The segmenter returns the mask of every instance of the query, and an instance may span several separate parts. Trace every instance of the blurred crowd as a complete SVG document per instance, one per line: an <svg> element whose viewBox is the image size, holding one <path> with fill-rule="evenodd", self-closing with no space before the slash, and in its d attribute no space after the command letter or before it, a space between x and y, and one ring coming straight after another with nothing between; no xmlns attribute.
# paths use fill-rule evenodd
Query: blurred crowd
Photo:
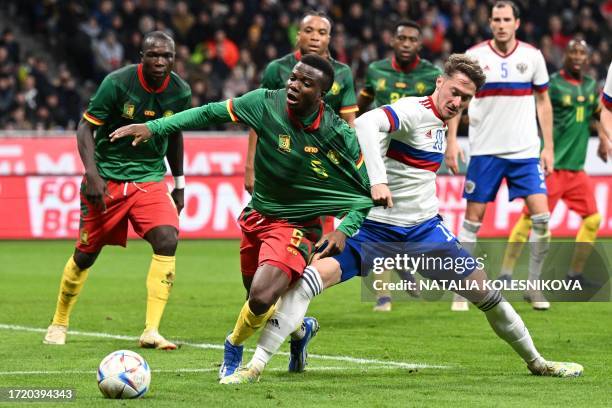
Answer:
<svg viewBox="0 0 612 408"><path fill-rule="evenodd" d="M242 94L258 86L261 73L268 62L292 51L300 17L307 9L325 10L334 21L330 46L332 56L352 67L357 90L362 85L367 64L388 55L393 22L408 18L418 21L423 27L423 48L421 56L441 65L449 53L462 51L490 36L488 21L492 0L337 0L180 0L21 0L2 7L6 17L18 23L24 32L47 51L44 56L25 50L12 29L4 29L0 42L0 129L74 129L91 93L106 74L126 64L139 62L143 34L153 30L164 30L173 36L177 42L175 71L191 84L194 106ZM563 49L574 34L581 33L592 48L590 75L603 82L611 56L612 22L612 0L518 0L522 15L518 38L533 44L543 51L550 74L560 68Z"/></svg>

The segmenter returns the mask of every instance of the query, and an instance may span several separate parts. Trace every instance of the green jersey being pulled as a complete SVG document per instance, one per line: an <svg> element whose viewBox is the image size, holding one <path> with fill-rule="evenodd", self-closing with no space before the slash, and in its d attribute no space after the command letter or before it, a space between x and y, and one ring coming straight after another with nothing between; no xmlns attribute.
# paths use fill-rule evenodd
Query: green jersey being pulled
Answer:
<svg viewBox="0 0 612 408"><path fill-rule="evenodd" d="M83 118L98 127L95 133L95 160L100 176L105 179L142 182L162 180L166 172L165 158L168 142L165 137L132 147L130 140L125 139L111 143L108 135L118 128L129 124L146 122L153 119L172 115L191 106L191 91L189 85L173 72L167 78L158 89L153 89L147 84L142 71L142 65L129 65L107 75L90 101Z"/></svg>
<svg viewBox="0 0 612 408"><path fill-rule="evenodd" d="M331 88L325 96L324 100L337 114L355 112L358 110L356 103L356 99L351 69L346 65L329 57L329 61L334 69L334 82ZM272 90L280 89L284 89L295 65L301 60L301 53L297 51L270 62L266 67L264 71L260 87Z"/></svg>
<svg viewBox="0 0 612 408"><path fill-rule="evenodd" d="M437 77L441 75L442 71L430 62L418 57L414 61L407 69L402 69L396 62L394 57L372 62L367 69L365 86L361 93L369 97L373 98L374 107L379 107L385 105L392 104L402 97L430 95L435 89L435 84Z"/></svg>
<svg viewBox="0 0 612 408"><path fill-rule="evenodd" d="M553 108L553 128L555 169L561 169L578 171L584 168L590 131L589 124L592 116L598 109L598 93L596 81L590 77L585 75L580 82L571 78L562 70L550 76L549 94Z"/></svg>
<svg viewBox="0 0 612 408"><path fill-rule="evenodd" d="M370 197L368 178L354 130L327 105L322 103L317 111L307 121L300 121L291 115L287 107L285 90L258 89L239 97L222 102L212 103L185 111L170 117L148 122L147 126L156 140L180 130L202 128L214 123L241 122L254 129L258 136L255 163L256 178L252 200L249 206L266 216L297 222L309 220L325 215L339 216L347 214L338 229L350 236L356 232L373 204Z"/></svg>

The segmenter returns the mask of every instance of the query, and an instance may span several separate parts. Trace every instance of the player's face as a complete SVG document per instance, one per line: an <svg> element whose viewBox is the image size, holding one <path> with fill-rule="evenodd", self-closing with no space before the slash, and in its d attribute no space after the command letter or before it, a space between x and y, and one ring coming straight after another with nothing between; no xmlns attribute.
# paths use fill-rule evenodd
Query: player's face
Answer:
<svg viewBox="0 0 612 408"><path fill-rule="evenodd" d="M422 40L418 30L415 28L411 27L399 26L391 42L391 46L393 47L396 60L398 60L400 64L412 63L420 51L422 46Z"/></svg>
<svg viewBox="0 0 612 408"><path fill-rule="evenodd" d="M510 6L504 6L502 7L494 7L492 10L492 15L490 19L490 27L496 42L501 43L506 43L514 39L516 30L519 28L520 20L516 19Z"/></svg>
<svg viewBox="0 0 612 408"><path fill-rule="evenodd" d="M439 77L436 82L436 90L437 96L434 100L441 117L446 121L454 117L466 108L476 92L476 85L463 73L457 72L449 77L443 76Z"/></svg>
<svg viewBox="0 0 612 408"><path fill-rule="evenodd" d="M314 53L323 56L327 54L330 37L331 27L329 22L327 19L317 16L308 16L302 20L299 31L297 35L297 44L302 54Z"/></svg>
<svg viewBox="0 0 612 408"><path fill-rule="evenodd" d="M155 81L162 81L172 71L174 64L175 50L170 41L155 40L150 43L145 45L142 54L143 71L146 77L154 80Z"/></svg>
<svg viewBox="0 0 612 408"><path fill-rule="evenodd" d="M572 41L565 53L565 58L564 65L566 70L570 71L573 75L577 75L581 73L585 67L588 59L588 51L587 47L585 43L581 41Z"/></svg>
<svg viewBox="0 0 612 408"><path fill-rule="evenodd" d="M306 114L313 110L313 107L318 105L323 93L321 84L324 82L324 75L322 71L308 65L298 62L294 68L287 82L287 105L293 111L299 114Z"/></svg>

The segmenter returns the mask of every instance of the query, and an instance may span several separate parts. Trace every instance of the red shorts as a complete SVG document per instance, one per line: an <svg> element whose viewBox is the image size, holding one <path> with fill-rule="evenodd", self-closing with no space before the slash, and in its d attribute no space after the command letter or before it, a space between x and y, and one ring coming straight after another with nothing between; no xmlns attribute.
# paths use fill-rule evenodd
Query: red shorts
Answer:
<svg viewBox="0 0 612 408"><path fill-rule="evenodd" d="M315 244L320 238L322 234L321 221L317 219L297 224L286 221L265 216L253 209L247 207L240 215L239 222L242 232L240 251L241 271L244 276L253 276L260 265L267 264L277 267L284 271L292 282L300 278L307 264L308 258Z"/></svg>
<svg viewBox="0 0 612 408"><path fill-rule="evenodd" d="M597 212L597 208L591 180L584 171L559 170L554 170L553 173L546 178L547 193L549 210L551 214L561 198L569 208L584 218ZM530 213L525 205L524 214Z"/></svg>
<svg viewBox="0 0 612 408"><path fill-rule="evenodd" d="M89 253L98 252L104 245L126 245L129 220L137 234L142 237L152 228L163 225L169 225L179 230L179 219L175 205L164 182L131 182L107 181L108 194L104 199L107 210L103 212L88 202L84 194L86 181L84 177L81 186L81 204L79 238L76 247L79 251Z"/></svg>

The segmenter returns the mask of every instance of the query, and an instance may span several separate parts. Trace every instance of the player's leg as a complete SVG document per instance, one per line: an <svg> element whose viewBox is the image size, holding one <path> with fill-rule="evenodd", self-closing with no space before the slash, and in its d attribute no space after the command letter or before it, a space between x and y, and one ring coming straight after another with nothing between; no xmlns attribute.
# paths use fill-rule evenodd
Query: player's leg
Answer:
<svg viewBox="0 0 612 408"><path fill-rule="evenodd" d="M276 306L276 310L265 326L258 341L256 350L251 360L242 370L237 371L234 375L226 377L221 380L221 384L237 384L258 381L260 376L273 355L277 353L283 343L302 323L310 302L325 289L339 282L341 277L340 263L334 258L324 258L316 261L306 268L302 276L291 289L284 293Z"/></svg>
<svg viewBox="0 0 612 408"><path fill-rule="evenodd" d="M175 280L176 270L176 263L175 254L178 243L179 220L177 210L164 182L151 182L147 183L125 183L123 193L127 198L127 202L130 207L129 218L136 233L150 243L153 252L146 280L147 294L145 327L139 341L140 347L167 350L173 350L178 347L159 334L159 326Z"/></svg>
<svg viewBox="0 0 612 408"><path fill-rule="evenodd" d="M464 220L459 232L458 237L459 241L469 253L473 253L475 248L478 233L485 215L487 203L494 200L502 180L505 174L507 164L505 160L492 156L475 156L471 158L467 170L463 196L467 201L466 210ZM455 295L451 306L451 310L456 311L464 311L468 310L468 303L458 295Z"/></svg>
<svg viewBox="0 0 612 408"><path fill-rule="evenodd" d="M506 280L511 279L516 263L522 252L524 245L528 240L531 227L531 221L526 206L523 212L512 229L505 250L499 279Z"/></svg>
<svg viewBox="0 0 612 408"><path fill-rule="evenodd" d="M89 269L94 263L104 245L125 245L127 237L127 208L118 200L119 184L107 181L108 194L104 199L106 211L88 201L84 194L85 188L85 177L81 185L80 226L79 236L74 253L68 260L63 271L53 320L47 331L43 342L46 344L65 345L67 330L71 313L88 276Z"/></svg>
<svg viewBox="0 0 612 408"><path fill-rule="evenodd" d="M75 248L74 254L70 256L65 266L62 274L56 307L52 322L48 329L43 341L46 344L61 345L65 344L67 330L72 309L77 301L82 288L88 276L89 269L94 263L100 251L89 253L82 252Z"/></svg>
<svg viewBox="0 0 612 408"><path fill-rule="evenodd" d="M507 177L510 201L518 197L525 197L526 202L532 223L532 228L529 239L530 244L529 273L528 280L536 280L540 278L544 261L549 250L550 238L549 223L550 215L544 174L538 159L528 159L511 160ZM540 290L531 290L525 293L526 299L531 302L532 306L535 310L546 310L551 306Z"/></svg>
<svg viewBox="0 0 612 408"><path fill-rule="evenodd" d="M525 243L529 240L530 233L532 224L529 212L526 205L522 214L512 230L509 237L502 265L502 269L500 275L500 279L510 279L517 261L520 256ZM547 193L549 212L552 213L559 200L564 194L567 187L563 175L563 171L556 170L545 179Z"/></svg>
<svg viewBox="0 0 612 408"><path fill-rule="evenodd" d="M570 267L568 271L567 279L572 280L580 280L583 287L588 286L597 286L597 283L589 281L582 275L587 260L592 252L602 218L598 211L591 181L584 171L568 172L568 188L563 198L569 208L577 213L582 217L582 221L576 237L576 242Z"/></svg>
<svg viewBox="0 0 612 408"><path fill-rule="evenodd" d="M150 243L153 250L153 253L146 280L147 294L145 328L140 338L139 343L141 347L168 350L175 350L177 346L159 334L159 326L175 280L176 266L175 254L178 243L178 231L173 225L161 225L151 229L144 235L144 239Z"/></svg>
<svg viewBox="0 0 612 408"><path fill-rule="evenodd" d="M368 229L369 224L377 224L366 220L357 235L347 239L345 249L340 255L316 260L312 264L305 268L304 273L294 286L283 295L277 305L276 310L267 323L260 336L254 356L244 369L222 380L223 384L237 384L257 381L270 359L278 350L283 343L302 323L310 302L325 289L338 283L348 280L361 273L361 243L375 240L374 231ZM389 242L394 242L399 239L389 239Z"/></svg>
<svg viewBox="0 0 612 408"><path fill-rule="evenodd" d="M562 377L581 376L584 367L575 363L547 361L540 355L535 346L527 327L510 303L505 300L499 291L492 290L486 291L483 283L488 277L482 269L477 269L465 279L477 281L477 287L483 289L460 293L482 311L494 332L503 340L508 343L525 362L531 372L535 375Z"/></svg>

